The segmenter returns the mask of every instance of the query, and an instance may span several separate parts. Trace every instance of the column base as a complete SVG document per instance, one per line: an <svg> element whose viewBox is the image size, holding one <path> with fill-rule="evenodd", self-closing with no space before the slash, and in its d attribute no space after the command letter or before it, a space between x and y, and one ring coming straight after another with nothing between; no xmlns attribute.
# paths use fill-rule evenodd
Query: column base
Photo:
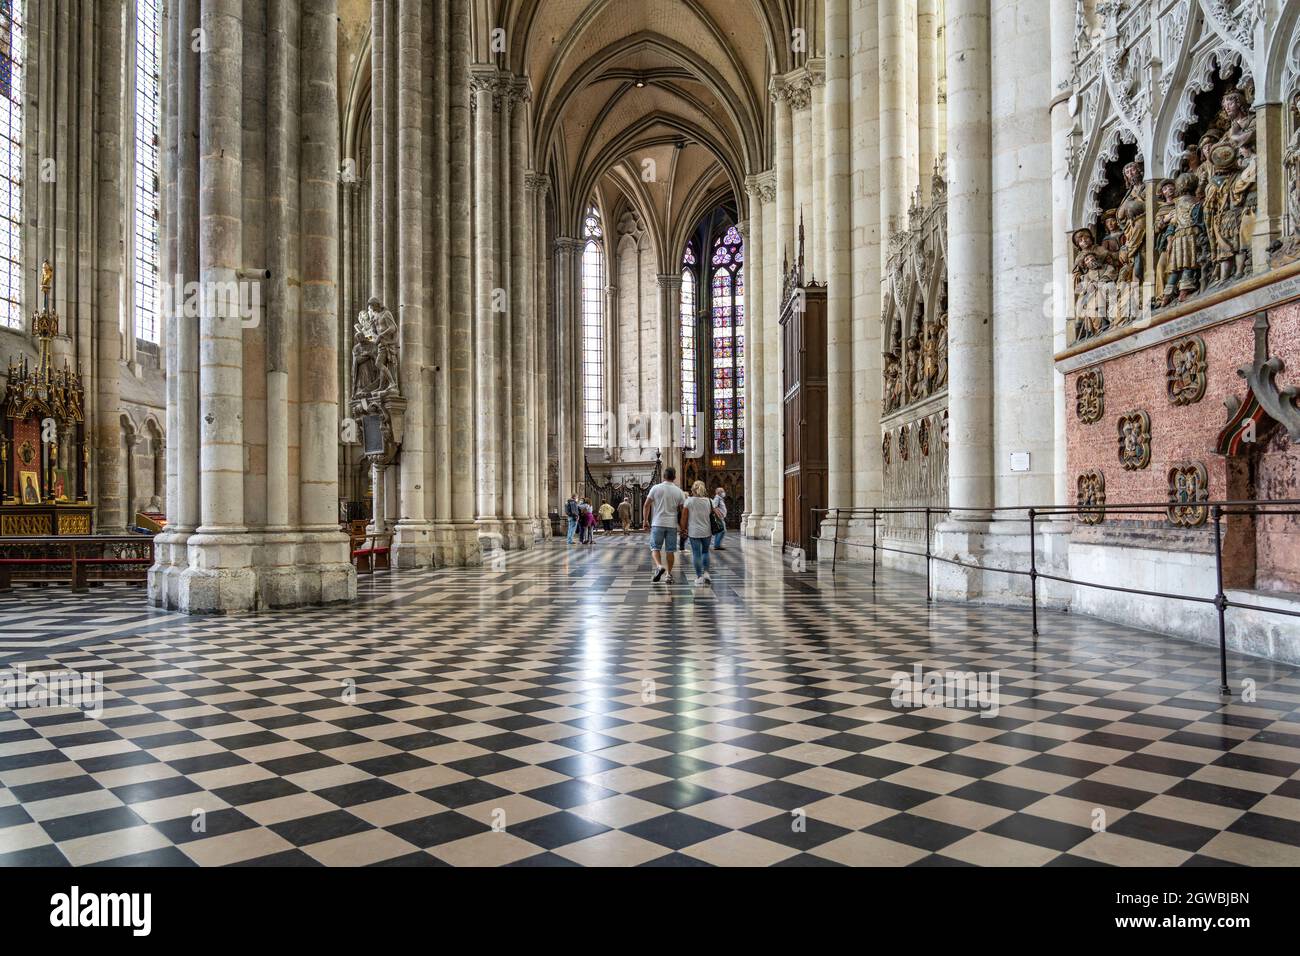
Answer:
<svg viewBox="0 0 1300 956"><path fill-rule="evenodd" d="M402 519L398 522L394 530L391 555L393 566L400 570L432 567L434 559L433 526L427 521Z"/></svg>
<svg viewBox="0 0 1300 956"><path fill-rule="evenodd" d="M435 524L432 530L434 567L471 566L481 564L482 558L482 551L479 539L479 526L474 522L448 522Z"/></svg>
<svg viewBox="0 0 1300 956"><path fill-rule="evenodd" d="M1030 570L1028 521L1008 521L948 520L936 526L932 548L935 555L961 561L965 565L981 565L978 569L934 560L931 566L932 594L937 599L1004 605L1028 605L1030 601L1030 580L1027 574L1014 574L998 569ZM1069 524L1043 521L1035 524L1037 567L1039 571L1068 575ZM1066 607L1071 603L1069 586L1041 580L1038 587L1039 606Z"/></svg>
<svg viewBox="0 0 1300 956"><path fill-rule="evenodd" d="M268 532L262 536L259 560L256 567L260 606L281 608L342 603L356 600L356 571L349 558L347 537L336 530L329 528L313 530L283 530Z"/></svg>
<svg viewBox="0 0 1300 956"><path fill-rule="evenodd" d="M742 535L749 538L759 539L770 541L773 520L771 516L759 513L747 516L747 528L742 522Z"/></svg>
<svg viewBox="0 0 1300 956"><path fill-rule="evenodd" d="M258 602L257 575L252 566L253 541L247 533L206 533L201 531L189 536L187 543L188 566L179 577L175 609L190 614L217 614L255 610Z"/></svg>
<svg viewBox="0 0 1300 956"><path fill-rule="evenodd" d="M149 569L147 588L148 601L153 606L161 608L173 608L178 607L179 580L182 573L188 567L187 542L192 532L188 529L179 529L172 531L164 531L154 538L154 565Z"/></svg>

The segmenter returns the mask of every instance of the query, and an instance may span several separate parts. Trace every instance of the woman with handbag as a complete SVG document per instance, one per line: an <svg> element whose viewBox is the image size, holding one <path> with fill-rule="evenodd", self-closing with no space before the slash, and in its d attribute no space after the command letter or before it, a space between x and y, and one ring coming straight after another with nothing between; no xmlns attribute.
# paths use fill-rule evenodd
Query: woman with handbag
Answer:
<svg viewBox="0 0 1300 956"><path fill-rule="evenodd" d="M695 574L695 586L712 585L709 569L709 552L711 540L721 522L721 518L707 494L707 489L702 481L696 481L692 487L691 494L682 506L680 520L680 529L683 535L688 537L691 545Z"/></svg>

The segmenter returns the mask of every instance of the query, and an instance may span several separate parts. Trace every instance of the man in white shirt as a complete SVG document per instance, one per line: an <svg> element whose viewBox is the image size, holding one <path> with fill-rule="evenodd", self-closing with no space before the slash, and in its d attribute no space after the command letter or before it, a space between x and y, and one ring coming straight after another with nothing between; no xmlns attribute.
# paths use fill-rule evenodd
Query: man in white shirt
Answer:
<svg viewBox="0 0 1300 956"><path fill-rule="evenodd" d="M686 498L685 493L675 484L676 472L671 465L664 470L664 480L653 486L647 494L643 508L643 519L650 528L652 557L655 569L653 579L656 583L667 574L667 583L673 583L672 573L678 544L678 526L680 509Z"/></svg>

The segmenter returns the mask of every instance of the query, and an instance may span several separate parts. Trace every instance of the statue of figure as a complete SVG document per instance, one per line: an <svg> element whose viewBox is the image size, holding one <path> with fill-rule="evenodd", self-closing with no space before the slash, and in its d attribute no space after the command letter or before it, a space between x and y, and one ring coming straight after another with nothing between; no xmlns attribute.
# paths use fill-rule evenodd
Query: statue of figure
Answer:
<svg viewBox="0 0 1300 956"><path fill-rule="evenodd" d="M367 309L359 313L354 328L354 342L352 364L353 396L359 396L380 393L398 394L398 353L397 342L398 328L391 312L385 309L378 298L373 297L368 302Z"/></svg>
<svg viewBox="0 0 1300 956"><path fill-rule="evenodd" d="M1202 252L1206 244L1202 204L1197 197L1198 183L1195 177L1189 174L1181 174L1176 181L1177 196L1175 200L1167 247L1167 273L1162 302L1166 306L1176 298L1182 302L1200 291Z"/></svg>
<svg viewBox="0 0 1300 956"><path fill-rule="evenodd" d="M1220 141L1239 150L1246 145L1253 150L1256 143L1256 117L1243 91L1234 89L1225 94L1220 104L1229 124Z"/></svg>
<svg viewBox="0 0 1300 956"><path fill-rule="evenodd" d="M907 401L913 401L922 397L923 391L922 384L920 344L918 333L913 333L907 341L905 353L906 377L906 384L905 395Z"/></svg>
<svg viewBox="0 0 1300 956"><path fill-rule="evenodd" d="M1175 217L1177 190L1175 181L1171 179L1164 179L1157 186L1157 203L1154 219L1154 241L1156 256L1155 288L1158 294L1162 294L1169 274L1169 243L1176 228ZM1186 172L1182 175L1193 175Z"/></svg>
<svg viewBox="0 0 1300 956"><path fill-rule="evenodd" d="M1300 90L1292 95L1290 103L1293 126L1292 138L1283 155L1283 165L1286 172L1286 199L1290 230L1294 233L1300 232Z"/></svg>
<svg viewBox="0 0 1300 956"><path fill-rule="evenodd" d="M1101 333L1109 326L1113 308L1117 274L1113 263L1102 259L1097 250L1091 250L1083 255L1082 273L1077 291L1075 330L1075 340L1087 339Z"/></svg>
<svg viewBox="0 0 1300 956"><path fill-rule="evenodd" d="M1126 193L1117 210L1117 220L1123 227L1123 241L1120 254L1119 279L1124 282L1141 284L1144 277L1144 255L1146 232L1146 212L1148 193L1147 186L1143 179L1144 167L1140 160L1127 163L1123 171Z"/></svg>
<svg viewBox="0 0 1300 956"><path fill-rule="evenodd" d="M1251 267L1251 252L1258 209L1257 163L1253 145L1243 145L1239 150L1238 162L1241 168L1232 187L1232 203L1239 213L1239 231L1235 269L1236 274L1243 275L1249 272Z"/></svg>
<svg viewBox="0 0 1300 956"><path fill-rule="evenodd" d="M1219 285L1231 279L1235 273L1241 235L1241 210L1234 201L1235 189L1240 172L1237 149L1223 141L1211 151L1212 171L1202 205L1206 237L1209 243L1210 285Z"/></svg>
<svg viewBox="0 0 1300 956"><path fill-rule="evenodd" d="M1104 237L1100 245L1113 254L1118 254L1123 247L1123 230L1119 221L1118 210L1113 208L1105 211L1102 218Z"/></svg>
<svg viewBox="0 0 1300 956"><path fill-rule="evenodd" d="M885 411L893 411L901 405L901 393L902 387L900 363L898 357L893 354L886 354L884 359L885 401Z"/></svg>
<svg viewBox="0 0 1300 956"><path fill-rule="evenodd" d="M933 393L945 385L947 376L947 312L941 312L936 320L931 326L923 347L924 372L928 392Z"/></svg>

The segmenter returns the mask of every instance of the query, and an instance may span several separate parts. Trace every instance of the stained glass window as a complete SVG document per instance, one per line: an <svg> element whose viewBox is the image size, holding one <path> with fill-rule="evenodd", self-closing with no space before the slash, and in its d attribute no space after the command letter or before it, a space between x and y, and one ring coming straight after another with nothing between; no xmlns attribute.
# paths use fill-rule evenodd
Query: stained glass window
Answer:
<svg viewBox="0 0 1300 956"><path fill-rule="evenodd" d="M681 279L680 319L681 365L681 405L683 445L686 449L695 449L698 387L696 377L696 279L692 266L696 263L693 245L688 243L683 256Z"/></svg>
<svg viewBox="0 0 1300 956"><path fill-rule="evenodd" d="M155 343L159 341L159 288L160 240L159 236L160 42L161 11L160 0L136 0L135 145L134 235L134 323L136 337Z"/></svg>
<svg viewBox="0 0 1300 956"><path fill-rule="evenodd" d="M0 0L0 324L17 329L24 323L21 296L23 281L21 263L23 115L22 110L24 37L21 0Z"/></svg>
<svg viewBox="0 0 1300 956"><path fill-rule="evenodd" d="M588 209L583 228L584 244L581 267L581 301L584 445L591 447L603 446L605 442L603 395L603 334L605 267L601 225L596 208Z"/></svg>
<svg viewBox="0 0 1300 956"><path fill-rule="evenodd" d="M739 454L744 452L744 366L743 243L738 229L733 226L715 240L711 263L713 271L710 286L711 293L713 434L713 454Z"/></svg>

